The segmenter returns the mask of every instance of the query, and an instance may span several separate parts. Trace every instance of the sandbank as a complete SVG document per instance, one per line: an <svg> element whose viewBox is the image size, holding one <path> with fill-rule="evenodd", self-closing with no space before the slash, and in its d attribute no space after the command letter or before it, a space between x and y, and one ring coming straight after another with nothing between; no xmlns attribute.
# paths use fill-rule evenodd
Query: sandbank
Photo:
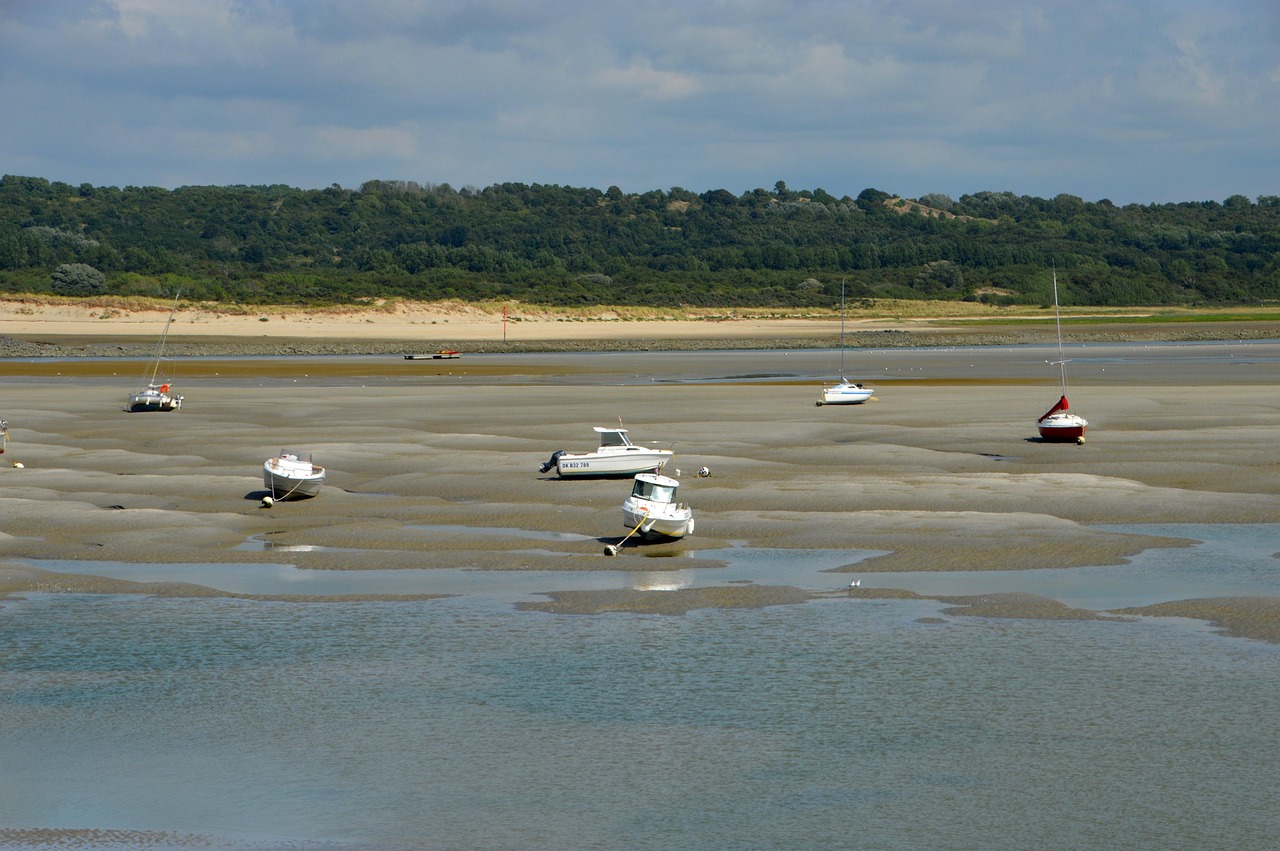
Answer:
<svg viewBox="0 0 1280 851"><path fill-rule="evenodd" d="M0 391L0 417L9 421L10 443L0 462L0 592L102 589L122 593L203 594L200 588L145 588L48 577L21 560L290 564L320 570L468 567L481 570L677 571L681 553L736 545L874 551L849 569L859 571L1004 570L1122 564L1140 550L1189 545L1184 539L1116 533L1098 527L1111 524L1275 522L1280 515L1279 372L1266 357L1223 365L1190 358L1173 370L1154 353L1152 362L1080 364L1073 399L1094 420L1086 446L1044 444L1034 437L1034 417L1054 393L1042 358L988 348L980 351L864 352L857 369L881 374L873 401L851 408L814 407L819 385L834 365L832 350L731 353L636 352L612 355L464 355L459 361L415 362L398 357L201 360L181 364L187 404L175 414L128 414L121 408L141 362L129 359L7 361ZM619 540L625 480L563 481L537 471L552 450L590 448L592 427L622 420L637 440L675 448L673 467L698 515L698 535L683 541L629 546L616 558L603 557L602 545ZM317 499L262 507L261 463L284 445L310 452L330 470L329 484ZM756 590L701 595L692 605L774 604L791 601L792 593ZM579 599L584 611L651 606L650 600ZM572 589L546 589L563 595L551 610L572 609ZM1253 344L1241 354L1275 356L1275 344ZM1054 607L1018 605L1026 616L1050 617ZM677 612L698 594L663 603ZM564 536L537 540L519 530Z"/></svg>
<svg viewBox="0 0 1280 851"><path fill-rule="evenodd" d="M0 356L48 355L142 355L152 350L167 325L167 351L178 355L299 353L308 354L430 352L445 348L474 352L731 348L830 347L839 341L843 322L832 311L765 309L550 308L528 305L390 302L380 307L323 308L184 305L173 314L152 301L117 299L115 306L90 306L67 299L0 297L0 343L25 342L40 348L24 352L0 345ZM1043 310L1022 309L1018 312L961 314L957 316L850 314L843 324L849 346L872 347L1005 344L1048 341L1054 337L1053 316ZM1141 316L1117 313L1104 321L1070 326L1076 341L1266 339L1280 336L1280 322L1140 322Z"/></svg>

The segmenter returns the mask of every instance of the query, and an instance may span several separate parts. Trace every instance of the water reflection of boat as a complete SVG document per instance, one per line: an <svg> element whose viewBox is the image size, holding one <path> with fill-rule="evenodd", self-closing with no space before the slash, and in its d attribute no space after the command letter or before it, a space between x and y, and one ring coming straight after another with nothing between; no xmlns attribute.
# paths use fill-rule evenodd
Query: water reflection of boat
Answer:
<svg viewBox="0 0 1280 851"><path fill-rule="evenodd" d="M625 428L607 428L598 426L593 428L599 437L599 447L593 452L570 453L563 450L556 451L541 467L540 472L546 473L555 468L559 477L587 477L624 476L644 472L658 472L674 454L673 450L640 446L632 443Z"/></svg>
<svg viewBox="0 0 1280 851"><path fill-rule="evenodd" d="M651 473L644 473L635 476L632 492L623 503L623 518L626 526L644 535L658 535L673 538L681 538L694 532L695 524L691 507L676 500L679 481L668 477Z"/></svg>
<svg viewBox="0 0 1280 851"><path fill-rule="evenodd" d="M318 494L325 480L325 469L321 466L315 465L309 455L304 459L297 453L284 448L279 455L269 459L263 464L263 474L264 486L270 490L272 498L278 500L294 498L312 497Z"/></svg>
<svg viewBox="0 0 1280 851"><path fill-rule="evenodd" d="M631 589L642 591L675 591L683 589L692 585L694 578L694 571L680 570L678 571L648 571L631 575L629 580Z"/></svg>

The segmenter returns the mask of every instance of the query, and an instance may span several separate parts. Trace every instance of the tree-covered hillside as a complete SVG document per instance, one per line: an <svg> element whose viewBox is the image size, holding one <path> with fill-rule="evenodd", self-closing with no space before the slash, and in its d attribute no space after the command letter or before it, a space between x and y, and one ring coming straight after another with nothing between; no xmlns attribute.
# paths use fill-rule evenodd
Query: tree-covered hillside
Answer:
<svg viewBox="0 0 1280 851"><path fill-rule="evenodd" d="M820 189L793 191L783 183L738 195L723 189L696 193L679 188L635 194L551 185L501 184L481 189L374 180L357 189L302 190L285 186L79 187L32 177L0 178L0 291L53 292L57 283L109 293L170 296L248 303L342 302L371 297L477 300L499 298L552 305L830 306L845 279L850 297L964 299L1041 305L1050 299L1048 268L1057 264L1064 304L1247 304L1280 299L1280 196L1233 196L1223 201L1123 206L1064 195L1049 199L986 191L953 199L935 193L910 202L875 189L838 199Z"/></svg>

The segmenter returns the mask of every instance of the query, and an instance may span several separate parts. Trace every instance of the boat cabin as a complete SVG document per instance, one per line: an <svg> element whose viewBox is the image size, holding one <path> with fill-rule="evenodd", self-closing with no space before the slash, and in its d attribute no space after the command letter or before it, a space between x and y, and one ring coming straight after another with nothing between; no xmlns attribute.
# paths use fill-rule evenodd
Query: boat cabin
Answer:
<svg viewBox="0 0 1280 851"><path fill-rule="evenodd" d="M627 435L627 429L617 428L593 427L599 436L599 449L633 447L634 445Z"/></svg>
<svg viewBox="0 0 1280 851"><path fill-rule="evenodd" d="M669 504L676 502L676 492L679 484L677 480L657 474L640 474L635 477L632 494L634 498L647 500L656 503Z"/></svg>

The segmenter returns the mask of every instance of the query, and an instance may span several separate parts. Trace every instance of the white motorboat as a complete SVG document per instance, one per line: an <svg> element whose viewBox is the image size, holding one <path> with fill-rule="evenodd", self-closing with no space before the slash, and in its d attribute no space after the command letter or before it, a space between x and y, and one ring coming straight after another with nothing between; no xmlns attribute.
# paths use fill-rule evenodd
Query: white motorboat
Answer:
<svg viewBox="0 0 1280 851"><path fill-rule="evenodd" d="M129 396L126 410L130 412L167 412L181 409L183 397L173 391L170 381L161 374L164 348L169 329L174 319L178 300L176 295L175 300L159 342L156 355L148 366L143 378L143 387Z"/></svg>
<svg viewBox="0 0 1280 851"><path fill-rule="evenodd" d="M635 476L632 492L623 503L623 520L627 527L644 535L657 535L673 538L680 538L694 533L695 523L691 507L677 501L678 480L657 474L644 473Z"/></svg>
<svg viewBox="0 0 1280 851"><path fill-rule="evenodd" d="M284 448L279 455L269 459L263 465L263 484L271 493L273 499L278 500L317 496L325 480L325 469L321 466L314 464L310 455L303 458L300 454Z"/></svg>
<svg viewBox="0 0 1280 851"><path fill-rule="evenodd" d="M1055 267L1053 275L1053 288L1059 359L1051 363L1060 367L1061 391L1060 399L1043 415L1037 421L1038 433L1043 440L1051 442L1075 442L1082 445L1085 441L1084 436L1088 421L1083 417L1069 411L1065 365L1069 360L1064 358Z"/></svg>
<svg viewBox="0 0 1280 851"><path fill-rule="evenodd" d="M862 404L872 397L874 390L863 385L849 381L844 374L845 334L845 288L842 280L841 297L841 321L839 382L835 385L823 388L821 399L815 404L819 406L828 405Z"/></svg>
<svg viewBox="0 0 1280 851"><path fill-rule="evenodd" d="M632 443L625 428L609 428L596 426L593 430L599 435L599 447L593 452L573 453L562 450L557 451L540 467L540 472L546 473L554 469L560 477L585 477L628 476L643 472L659 472L674 454L673 450L647 447Z"/></svg>

